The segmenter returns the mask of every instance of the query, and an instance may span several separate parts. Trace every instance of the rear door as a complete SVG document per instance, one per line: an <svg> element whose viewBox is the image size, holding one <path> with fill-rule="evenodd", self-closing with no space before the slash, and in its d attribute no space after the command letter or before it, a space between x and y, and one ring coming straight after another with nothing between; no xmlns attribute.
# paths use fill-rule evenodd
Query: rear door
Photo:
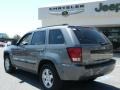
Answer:
<svg viewBox="0 0 120 90"><path fill-rule="evenodd" d="M73 30L75 34L78 39L78 42L79 40L81 46L83 49L83 59L84 61L82 62L88 63L96 61L106 60L112 58L112 45L110 41L105 37L107 36L105 36L100 32L96 30L94 29L96 28L86 28L82 27L80 28L78 27L74 29Z"/></svg>
<svg viewBox="0 0 120 90"><path fill-rule="evenodd" d="M45 50L46 44L45 46L46 40L46 30L42 30L38 31L35 31L33 34L33 36L30 44L29 47L26 47L28 52L29 52L30 56L28 57L27 66L29 66L28 69L30 69L34 71L38 70L37 69L37 65L39 64L39 60L41 60L44 56Z"/></svg>

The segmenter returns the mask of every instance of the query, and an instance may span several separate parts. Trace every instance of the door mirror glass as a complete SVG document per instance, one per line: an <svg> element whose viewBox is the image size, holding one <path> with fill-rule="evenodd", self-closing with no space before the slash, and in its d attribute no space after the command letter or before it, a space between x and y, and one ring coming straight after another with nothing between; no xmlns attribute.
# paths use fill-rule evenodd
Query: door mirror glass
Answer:
<svg viewBox="0 0 120 90"><path fill-rule="evenodd" d="M28 42L25 42L25 41L20 44L22 45L28 45Z"/></svg>

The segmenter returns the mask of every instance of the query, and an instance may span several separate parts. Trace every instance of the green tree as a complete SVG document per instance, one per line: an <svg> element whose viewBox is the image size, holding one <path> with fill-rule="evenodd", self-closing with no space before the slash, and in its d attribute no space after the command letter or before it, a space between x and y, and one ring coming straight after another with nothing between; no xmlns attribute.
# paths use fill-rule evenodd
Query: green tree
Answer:
<svg viewBox="0 0 120 90"><path fill-rule="evenodd" d="M0 33L0 38L4 39L8 39L9 38L7 34L5 33Z"/></svg>

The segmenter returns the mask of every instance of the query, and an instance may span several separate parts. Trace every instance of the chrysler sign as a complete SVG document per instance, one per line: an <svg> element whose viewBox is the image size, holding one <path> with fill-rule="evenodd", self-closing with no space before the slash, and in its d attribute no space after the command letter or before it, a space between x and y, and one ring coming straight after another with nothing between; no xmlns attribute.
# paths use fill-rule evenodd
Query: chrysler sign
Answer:
<svg viewBox="0 0 120 90"><path fill-rule="evenodd" d="M84 5L78 5L80 4L76 5L65 6L53 7L49 8L49 13L55 15L61 15L66 16L74 14L78 14L79 13L84 12Z"/></svg>

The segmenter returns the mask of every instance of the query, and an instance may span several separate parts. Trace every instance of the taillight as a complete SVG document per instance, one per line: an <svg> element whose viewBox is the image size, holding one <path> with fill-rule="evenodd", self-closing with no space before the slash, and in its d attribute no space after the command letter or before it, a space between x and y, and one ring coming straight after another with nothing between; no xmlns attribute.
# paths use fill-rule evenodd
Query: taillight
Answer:
<svg viewBox="0 0 120 90"><path fill-rule="evenodd" d="M82 48L67 48L68 54L70 58L72 61L73 62L82 62Z"/></svg>

